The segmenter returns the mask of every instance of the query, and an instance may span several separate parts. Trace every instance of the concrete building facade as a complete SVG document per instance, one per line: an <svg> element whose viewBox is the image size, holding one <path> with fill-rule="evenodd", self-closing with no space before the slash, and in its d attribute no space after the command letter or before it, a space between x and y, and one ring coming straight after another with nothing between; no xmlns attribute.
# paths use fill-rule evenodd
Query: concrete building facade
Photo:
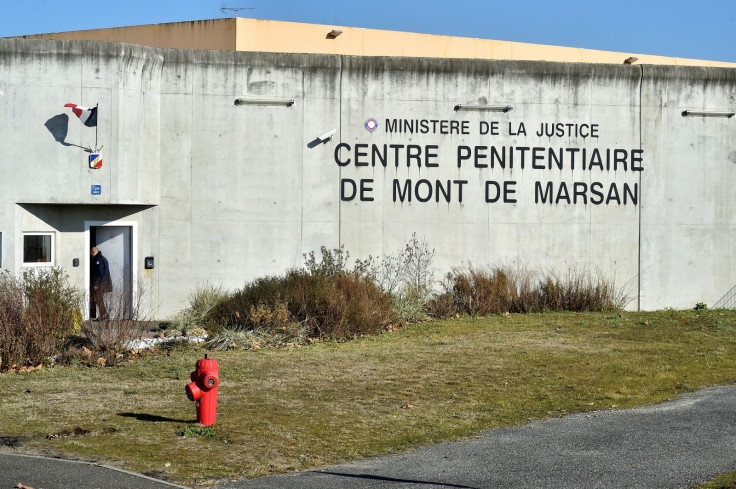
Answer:
<svg viewBox="0 0 736 489"><path fill-rule="evenodd" d="M436 250L434 265L438 275L454 266L522 261L530 266L564 271L573 266L592 266L627 287L633 308L691 307L698 302L717 304L736 286L736 133L736 70L732 67L564 62L405 56L383 56L162 48L116 42L39 39L0 39L0 160L4 177L0 183L1 268L14 271L26 266L60 265L81 288L89 285L89 246L100 243L120 258L116 268L137 294L143 292L152 315L163 319L184 307L187 295L206 281L232 287L303 264L303 253L342 246L357 258L394 254L415 232ZM85 127L65 103L97 107L97 127ZM101 154L102 167L91 168L92 153Z"/></svg>

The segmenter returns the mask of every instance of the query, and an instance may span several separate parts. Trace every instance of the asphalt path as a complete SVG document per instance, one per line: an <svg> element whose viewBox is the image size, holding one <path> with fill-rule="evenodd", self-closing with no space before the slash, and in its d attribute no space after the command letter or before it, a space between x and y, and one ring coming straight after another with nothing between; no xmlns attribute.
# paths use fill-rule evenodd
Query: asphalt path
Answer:
<svg viewBox="0 0 736 489"><path fill-rule="evenodd" d="M736 386L716 386L681 395L674 400L648 407L583 413L531 422L515 427L487 431L477 437L458 442L441 444L405 453L312 470L243 481L217 487L221 489L315 489L330 488L389 489L567 488L687 488L710 479L718 474L736 470ZM0 489L22 483L35 489L96 488L116 489L121 488L162 489L173 486L125 472L98 465L0 453Z"/></svg>
<svg viewBox="0 0 736 489"><path fill-rule="evenodd" d="M95 463L16 454L5 452L0 452L0 489L16 488L20 485L34 489L155 489L188 488L162 481L142 475Z"/></svg>

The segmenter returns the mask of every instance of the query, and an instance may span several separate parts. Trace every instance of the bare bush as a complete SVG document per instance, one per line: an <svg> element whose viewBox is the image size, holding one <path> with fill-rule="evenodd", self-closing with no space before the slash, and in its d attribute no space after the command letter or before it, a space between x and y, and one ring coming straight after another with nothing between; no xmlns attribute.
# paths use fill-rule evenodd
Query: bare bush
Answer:
<svg viewBox="0 0 736 489"><path fill-rule="evenodd" d="M479 269L471 266L467 271L453 270L454 280L452 290L457 308L460 312L471 315L485 315L504 312L508 311L513 299L512 285L509 281L508 276L505 270L498 268L490 270Z"/></svg>
<svg viewBox="0 0 736 489"><path fill-rule="evenodd" d="M531 268L521 261L517 261L500 268L504 270L508 278L508 282L510 298L509 312L522 313L539 312L543 307L539 290L540 278L540 272Z"/></svg>
<svg viewBox="0 0 736 489"><path fill-rule="evenodd" d="M7 368L13 365L36 365L51 357L59 354L68 334L73 331L78 318L82 295L79 291L70 285L67 275L58 267L25 269L17 277L5 271L0 276L0 368Z"/></svg>
<svg viewBox="0 0 736 489"><path fill-rule="evenodd" d="M498 266L487 269L481 269L470 266L466 269L455 269L447 278L446 290L453 295L456 310L461 313L472 315L483 315L510 312L520 313L539 312L546 310L587 311L598 311L620 309L626 306L629 300L624 287L618 287L614 280L608 279L601 273L591 267L583 266L570 266L563 276L552 272L543 273L537 270L533 270L522 264L518 263L512 265Z"/></svg>
<svg viewBox="0 0 736 489"><path fill-rule="evenodd" d="M132 285L118 286L111 292L106 294L104 299L108 313L107 317L102 317L98 320L85 323L82 328L83 333L88 339L92 348L100 353L106 359L108 364L115 364L118 358L117 354L128 349L127 345L130 341L139 337L144 329L145 322L148 318L144 317L143 309L145 290L140 282L134 289ZM123 284L123 280L117 280L115 284Z"/></svg>
<svg viewBox="0 0 736 489"><path fill-rule="evenodd" d="M624 308L630 299L626 292L626 288L617 286L614 280L605 278L600 271L587 266L569 266L563 276L551 270L540 286L541 301L546 309L555 310L584 311L600 311L620 309Z"/></svg>
<svg viewBox="0 0 736 489"><path fill-rule="evenodd" d="M395 255L386 255L371 262L370 275L374 280L380 289L394 295L399 290L406 280L406 263L404 253L401 251Z"/></svg>
<svg viewBox="0 0 736 489"><path fill-rule="evenodd" d="M445 292L437 295L431 298L427 301L427 309L428 313L432 318L441 319L446 319L454 316L457 312L455 308L454 298L453 294L449 292Z"/></svg>
<svg viewBox="0 0 736 489"><path fill-rule="evenodd" d="M404 285L426 299L432 290L434 281L434 276L431 265L435 254L435 250L430 248L426 237L419 239L414 232L412 236L406 244L403 252L404 256L405 269L404 274Z"/></svg>

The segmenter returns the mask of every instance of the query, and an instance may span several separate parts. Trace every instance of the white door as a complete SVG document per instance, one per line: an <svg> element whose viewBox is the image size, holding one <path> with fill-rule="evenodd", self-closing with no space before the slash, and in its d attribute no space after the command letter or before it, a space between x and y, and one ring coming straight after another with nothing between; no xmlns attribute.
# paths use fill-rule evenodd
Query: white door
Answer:
<svg viewBox="0 0 736 489"><path fill-rule="evenodd" d="M96 246L108 261L113 287L112 293L106 295L105 301L108 312L112 317L121 317L130 318L132 309L132 261L131 228L127 226L101 226L96 228Z"/></svg>

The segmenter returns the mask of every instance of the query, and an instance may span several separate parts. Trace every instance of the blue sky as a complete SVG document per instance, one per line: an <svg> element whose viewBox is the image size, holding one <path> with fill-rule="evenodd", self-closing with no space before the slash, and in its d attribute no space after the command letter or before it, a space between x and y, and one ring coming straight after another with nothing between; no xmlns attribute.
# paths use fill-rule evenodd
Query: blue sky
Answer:
<svg viewBox="0 0 736 489"><path fill-rule="evenodd" d="M448 1L422 0L119 0L0 0L0 37L48 32L220 18L234 15L232 11L222 14L220 7L251 7L238 13L244 17L439 34L545 44L668 56L736 62L736 0L611 0L607 1L587 0L454 0Z"/></svg>

